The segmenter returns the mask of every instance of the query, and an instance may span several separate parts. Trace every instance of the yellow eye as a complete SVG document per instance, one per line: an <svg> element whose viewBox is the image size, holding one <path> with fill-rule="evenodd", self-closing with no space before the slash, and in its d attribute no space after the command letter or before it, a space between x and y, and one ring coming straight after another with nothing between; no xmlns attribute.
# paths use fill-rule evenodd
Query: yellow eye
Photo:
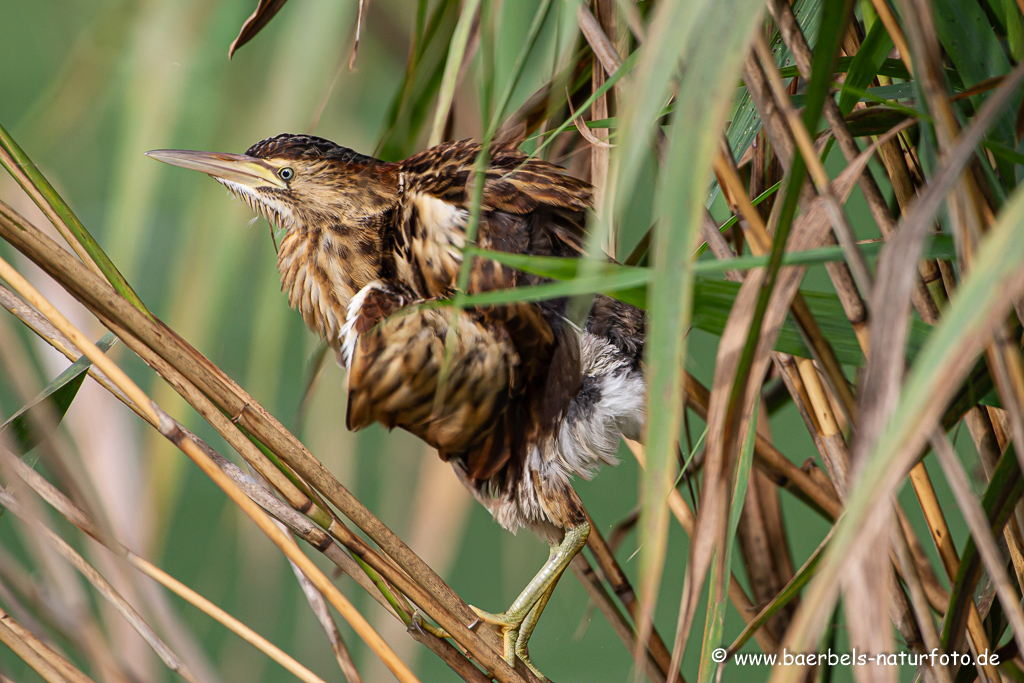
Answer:
<svg viewBox="0 0 1024 683"><path fill-rule="evenodd" d="M284 167L278 171L279 177L286 181L289 181L295 177L295 171L290 167Z"/></svg>

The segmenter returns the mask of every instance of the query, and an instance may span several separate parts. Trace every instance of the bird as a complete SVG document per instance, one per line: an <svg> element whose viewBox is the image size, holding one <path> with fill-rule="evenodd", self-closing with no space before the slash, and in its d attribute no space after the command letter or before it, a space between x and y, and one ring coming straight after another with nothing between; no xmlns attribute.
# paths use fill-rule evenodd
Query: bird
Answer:
<svg viewBox="0 0 1024 683"><path fill-rule="evenodd" d="M644 316L641 310L608 296L596 295L586 321L577 326L567 317L567 299L456 308L448 304L456 294L467 249L475 193L480 199L473 245L483 250L557 257L582 257L593 188L554 164L523 154L516 139L488 144L481 190L476 165L483 145L471 140L442 143L399 162L382 161L313 135L282 134L258 142L243 154L155 149L146 155L162 162L208 174L284 234L276 254L282 289L310 329L323 338L347 372L347 427L353 431L375 423L405 429L435 448L470 492L509 531L530 528L550 544L549 559L507 610L496 614L473 608L479 619L501 631L504 660L513 666L518 656L540 679L544 677L529 659L528 643L559 578L586 543L590 530L587 514L571 483L573 476L590 479L601 464L614 465L620 437L640 439L645 420ZM469 265L464 294L540 284L546 280L476 254Z"/></svg>

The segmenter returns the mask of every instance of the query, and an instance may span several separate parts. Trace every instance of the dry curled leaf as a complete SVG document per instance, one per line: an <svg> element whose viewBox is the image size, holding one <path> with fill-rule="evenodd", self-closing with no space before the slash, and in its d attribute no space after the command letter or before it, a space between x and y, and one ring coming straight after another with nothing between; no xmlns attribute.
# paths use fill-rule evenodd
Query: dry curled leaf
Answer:
<svg viewBox="0 0 1024 683"><path fill-rule="evenodd" d="M259 0L257 8L247 19L229 48L229 60L241 46L253 39L259 31L263 29L288 0Z"/></svg>
<svg viewBox="0 0 1024 683"><path fill-rule="evenodd" d="M581 136L593 145L599 147L610 148L616 146L598 137L594 133L590 131L582 117L577 115L572 105L571 96L568 97L568 105L573 122Z"/></svg>

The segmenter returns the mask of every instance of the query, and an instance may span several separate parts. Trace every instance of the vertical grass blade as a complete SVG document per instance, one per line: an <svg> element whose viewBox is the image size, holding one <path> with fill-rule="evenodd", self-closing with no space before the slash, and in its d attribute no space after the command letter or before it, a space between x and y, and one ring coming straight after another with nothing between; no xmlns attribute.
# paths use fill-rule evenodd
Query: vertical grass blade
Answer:
<svg viewBox="0 0 1024 683"><path fill-rule="evenodd" d="M686 330L691 319L693 299L693 271L690 259L694 246L696 229L703 214L710 166L738 74L761 4L755 0L733 0L725 2L664 4L657 9L666 16L655 18L655 31L647 43L637 87L642 94L627 107L623 126L633 134L613 169L615 190L607 194L620 198L634 186L635 173L650 140L649 127L662 106L664 94L681 56L686 64L676 102L665 165L659 180L656 202L657 231L654 240L653 278L649 289L648 306L650 322L647 350L648 368L648 405L658 407L648 412L647 435L648 466L644 474L640 538L641 643L653 613L663 569L667 536L668 510L665 503L672 481L683 406L683 367L686 354ZM620 214L626 202L618 202L615 207ZM718 46L711 51L710 40Z"/></svg>
<svg viewBox="0 0 1024 683"><path fill-rule="evenodd" d="M431 146L439 144L442 140L445 123L453 100L460 70L463 62L470 39L471 30L480 4L480 0L468 0L462 10L450 43L429 140Z"/></svg>
<svg viewBox="0 0 1024 683"><path fill-rule="evenodd" d="M735 482L732 493L732 502L729 514L727 537L725 546L716 551L716 562L721 580L716 580L711 592L708 602L703 645L698 679L700 683L710 683L714 680L717 670L725 665L713 659L715 651L722 646L725 614L727 602L722 590L725 581L729 575L732 557L732 552L751 474L755 439L757 431L758 400L754 408L754 416L749 422L747 432L735 473Z"/></svg>

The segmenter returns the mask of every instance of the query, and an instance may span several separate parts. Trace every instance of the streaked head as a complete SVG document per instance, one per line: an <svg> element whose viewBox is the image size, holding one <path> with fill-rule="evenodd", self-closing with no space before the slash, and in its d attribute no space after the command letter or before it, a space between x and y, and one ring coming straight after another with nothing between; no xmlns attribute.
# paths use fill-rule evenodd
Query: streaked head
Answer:
<svg viewBox="0 0 1024 683"><path fill-rule="evenodd" d="M301 310L308 325L327 339L329 343L336 343L350 297L369 282L381 277L382 235L399 197L396 166L355 152L323 138L304 135L282 134L255 144L243 154L174 150L153 150L146 155L169 164L207 173L274 225L287 231L278 250L278 268L291 305Z"/></svg>
<svg viewBox="0 0 1024 683"><path fill-rule="evenodd" d="M312 222L321 222L331 213L330 219L351 223L366 215L378 213L388 198L388 178L381 175L390 165L318 137L304 135L283 134L257 142L243 154L181 150L155 150L145 153L150 157L165 163L206 173L222 184L279 229L306 228Z"/></svg>

